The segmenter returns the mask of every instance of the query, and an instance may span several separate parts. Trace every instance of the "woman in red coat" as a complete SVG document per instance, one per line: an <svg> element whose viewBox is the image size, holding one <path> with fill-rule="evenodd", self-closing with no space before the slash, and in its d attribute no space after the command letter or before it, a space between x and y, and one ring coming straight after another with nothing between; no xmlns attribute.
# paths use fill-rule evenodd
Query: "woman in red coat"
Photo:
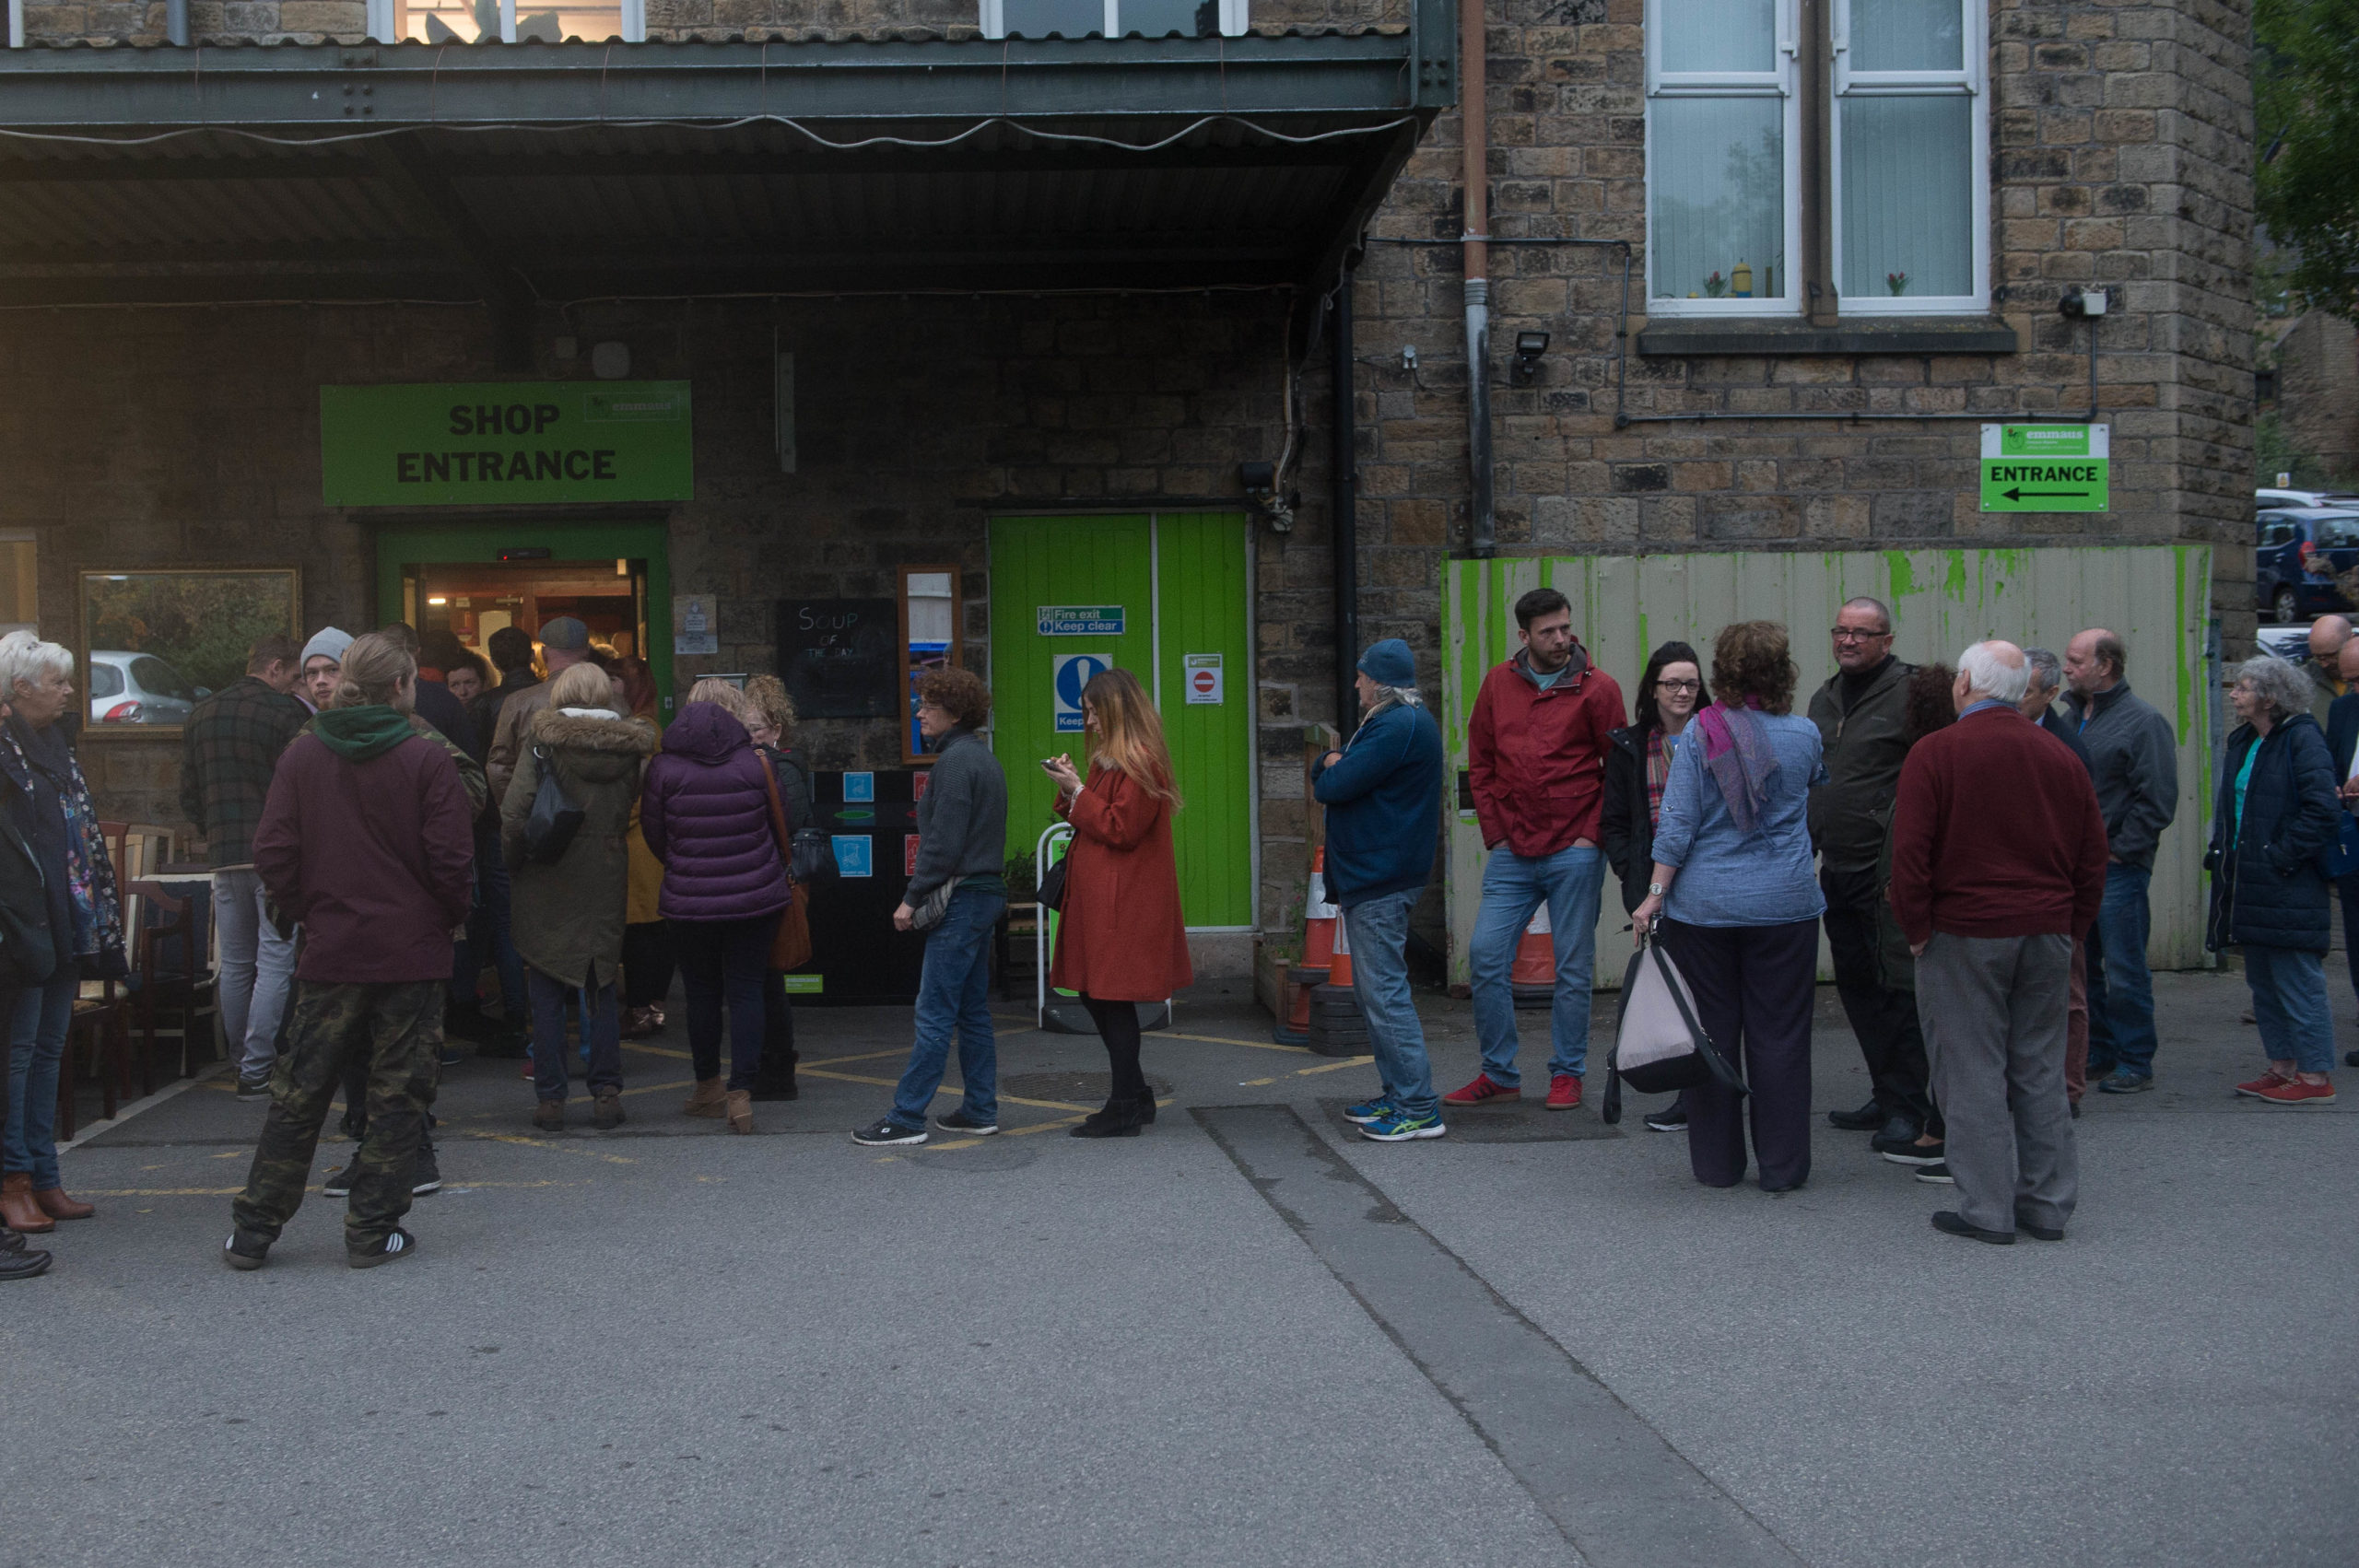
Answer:
<svg viewBox="0 0 2359 1568"><path fill-rule="evenodd" d="M1066 755L1042 765L1062 790L1056 811L1074 825L1050 985L1079 992L1109 1050L1112 1082L1108 1105L1071 1130L1076 1138L1132 1137L1155 1117L1155 1100L1141 1070L1137 1002L1161 1002L1192 981L1178 886L1171 819L1181 805L1159 717L1134 675L1116 667L1095 675L1081 694L1086 731L1094 739L1086 783Z"/></svg>

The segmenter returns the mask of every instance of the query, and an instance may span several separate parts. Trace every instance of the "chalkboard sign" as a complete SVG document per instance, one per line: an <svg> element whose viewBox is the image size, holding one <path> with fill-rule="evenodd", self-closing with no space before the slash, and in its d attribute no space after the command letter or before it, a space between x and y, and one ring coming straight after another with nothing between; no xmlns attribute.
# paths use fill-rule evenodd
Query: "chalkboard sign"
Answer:
<svg viewBox="0 0 2359 1568"><path fill-rule="evenodd" d="M778 670L802 718L874 718L897 716L904 703L898 606L892 598L780 601L778 606L777 648Z"/></svg>

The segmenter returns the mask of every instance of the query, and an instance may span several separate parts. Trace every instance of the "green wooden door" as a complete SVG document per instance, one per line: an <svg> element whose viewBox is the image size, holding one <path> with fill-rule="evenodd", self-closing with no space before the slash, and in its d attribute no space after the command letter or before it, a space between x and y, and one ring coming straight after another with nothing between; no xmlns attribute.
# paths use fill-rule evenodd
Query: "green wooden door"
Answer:
<svg viewBox="0 0 2359 1568"><path fill-rule="evenodd" d="M1102 664L1127 668L1155 696L1163 714L1186 806L1174 823L1184 916L1191 928L1250 927L1253 903L1249 599L1244 520L1221 513L994 519L991 537L992 742L1010 783L1009 853L1029 853L1052 820L1053 791L1038 763L1059 753L1086 754L1075 703L1078 682ZM1185 702L1192 655L1197 674L1209 677L1219 701Z"/></svg>

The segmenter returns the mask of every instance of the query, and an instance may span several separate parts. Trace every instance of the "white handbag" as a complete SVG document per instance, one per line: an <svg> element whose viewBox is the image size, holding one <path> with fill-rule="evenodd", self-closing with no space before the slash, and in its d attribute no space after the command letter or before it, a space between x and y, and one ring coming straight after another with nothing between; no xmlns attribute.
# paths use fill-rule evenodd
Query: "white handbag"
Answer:
<svg viewBox="0 0 2359 1568"><path fill-rule="evenodd" d="M1601 1106L1601 1119L1611 1125L1620 1120L1620 1086L1625 1079L1640 1094L1669 1093L1717 1081L1742 1096L1746 1091L1742 1076L1714 1044L1697 1018L1691 991L1683 975L1659 942L1642 938L1625 971L1614 1043L1609 1054L1607 1085Z"/></svg>

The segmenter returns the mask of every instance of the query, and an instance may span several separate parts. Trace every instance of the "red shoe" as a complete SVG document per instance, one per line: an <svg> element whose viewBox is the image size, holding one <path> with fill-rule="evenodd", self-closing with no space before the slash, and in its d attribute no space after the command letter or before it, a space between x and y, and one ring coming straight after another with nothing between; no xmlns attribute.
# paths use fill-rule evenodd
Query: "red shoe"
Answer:
<svg viewBox="0 0 2359 1568"><path fill-rule="evenodd" d="M2260 1077L2234 1086L2236 1094L2242 1096L2263 1097L2264 1092L2283 1083L2296 1082L2281 1074L2273 1068L2269 1068Z"/></svg>
<svg viewBox="0 0 2359 1568"><path fill-rule="evenodd" d="M1583 1082L1581 1077L1572 1074L1556 1074L1552 1077L1544 1108L1554 1111L1578 1108L1582 1102Z"/></svg>
<svg viewBox="0 0 2359 1568"><path fill-rule="evenodd" d="M1476 1078L1465 1086L1442 1097L1442 1104L1460 1106L1476 1106L1505 1100L1520 1100L1520 1088L1503 1086L1489 1079L1486 1073L1478 1073Z"/></svg>
<svg viewBox="0 0 2359 1568"><path fill-rule="evenodd" d="M2331 1083L2310 1083L2295 1080L2280 1080L2272 1086L2257 1092L2253 1096L2271 1105L2295 1106L2324 1106L2335 1103L2336 1094Z"/></svg>

